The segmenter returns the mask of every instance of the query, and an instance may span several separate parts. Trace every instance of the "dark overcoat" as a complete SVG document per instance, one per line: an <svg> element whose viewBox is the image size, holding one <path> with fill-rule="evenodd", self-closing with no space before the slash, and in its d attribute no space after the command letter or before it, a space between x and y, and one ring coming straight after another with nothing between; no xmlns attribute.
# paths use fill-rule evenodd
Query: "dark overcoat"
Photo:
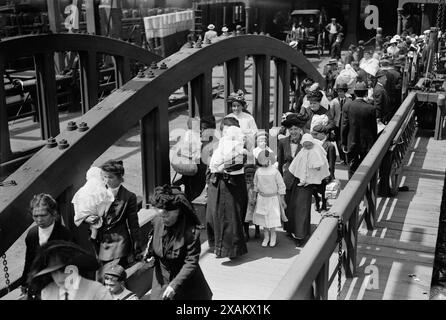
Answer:
<svg viewBox="0 0 446 320"><path fill-rule="evenodd" d="M208 300L212 298L212 293L208 285L199 265L199 259L201 250L200 237L200 233L193 224L187 224L185 219L180 220L173 226L173 230L168 230L160 216L156 216L152 221L153 227L152 233L153 237L149 250L155 258L152 286L150 297L153 300L160 300L168 284L175 290L174 300Z"/></svg>

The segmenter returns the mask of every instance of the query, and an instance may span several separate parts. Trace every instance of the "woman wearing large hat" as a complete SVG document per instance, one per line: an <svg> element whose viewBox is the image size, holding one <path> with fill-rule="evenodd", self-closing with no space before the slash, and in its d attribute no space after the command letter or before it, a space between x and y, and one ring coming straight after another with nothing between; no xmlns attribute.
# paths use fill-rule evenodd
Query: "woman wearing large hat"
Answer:
<svg viewBox="0 0 446 320"><path fill-rule="evenodd" d="M79 246L71 242L60 240L48 241L42 248L35 260L34 260L28 280L29 284L36 292L40 292L40 300L113 300L107 288L98 282L90 280L84 277L86 272L96 271L100 266L96 258L87 251Z"/></svg>
<svg viewBox="0 0 446 320"><path fill-rule="evenodd" d="M186 198L183 193L168 185L164 185L155 188L151 203L160 213L152 221L152 239L148 247L148 256L153 258L154 268L150 300L208 300L212 299L212 293L199 265L199 260L201 248L200 237L200 231L196 228L200 223L191 204Z"/></svg>

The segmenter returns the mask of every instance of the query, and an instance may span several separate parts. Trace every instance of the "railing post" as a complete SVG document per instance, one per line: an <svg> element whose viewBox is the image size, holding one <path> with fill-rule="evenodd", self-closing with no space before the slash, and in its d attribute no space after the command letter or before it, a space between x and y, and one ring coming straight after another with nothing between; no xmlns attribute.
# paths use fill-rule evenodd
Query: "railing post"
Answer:
<svg viewBox="0 0 446 320"><path fill-rule="evenodd" d="M328 296L329 282L329 261L326 261L323 265L317 276L315 283L316 287L315 294L315 300L327 300Z"/></svg>
<svg viewBox="0 0 446 320"><path fill-rule="evenodd" d="M379 175L378 194L381 196L390 196L391 194L389 179L390 179L390 174L392 163L392 151L388 150L382 160L379 170Z"/></svg>
<svg viewBox="0 0 446 320"><path fill-rule="evenodd" d="M443 135L443 123L445 111L445 95L441 94L438 95L437 104L436 122L435 129L435 140L441 140Z"/></svg>
<svg viewBox="0 0 446 320"><path fill-rule="evenodd" d="M357 243L358 227L358 207L355 208L349 220L346 225L346 231L344 239L345 243L346 251L344 254L344 268L346 275L346 277L350 278L355 276L356 270Z"/></svg>
<svg viewBox="0 0 446 320"><path fill-rule="evenodd" d="M2 59L0 59L0 162L5 162L11 159L12 153L10 143L10 137L9 130L7 109L6 100L6 95L4 85L4 64ZM2 174L0 172L0 177Z"/></svg>
<svg viewBox="0 0 446 320"><path fill-rule="evenodd" d="M227 98L229 94L240 89L244 89L245 83L244 85L245 75L244 70L245 56L232 59L224 63L224 94L225 116L228 112L227 108L228 110Z"/></svg>
<svg viewBox="0 0 446 320"><path fill-rule="evenodd" d="M169 139L169 128L168 107L169 103L167 99L164 103L160 105L142 118L140 122L141 132L141 150L142 172L143 198L145 206L149 203L150 196L156 186L170 183Z"/></svg>
<svg viewBox="0 0 446 320"><path fill-rule="evenodd" d="M376 222L376 205L377 183L377 175L376 172L367 186L365 197L366 210L364 218L368 230L374 230Z"/></svg>
<svg viewBox="0 0 446 320"><path fill-rule="evenodd" d="M120 88L121 87L127 82L131 79L130 62L129 58L122 56L116 56L114 57L115 63L115 70L116 88Z"/></svg>
<svg viewBox="0 0 446 320"><path fill-rule="evenodd" d="M259 128L267 130L269 129L270 103L270 57L266 55L254 55L253 82L253 115Z"/></svg>
<svg viewBox="0 0 446 320"><path fill-rule="evenodd" d="M188 93L189 117L195 117L198 110L200 117L208 115L212 115L213 111L212 84L212 68L204 73L201 74L189 82Z"/></svg>
<svg viewBox="0 0 446 320"><path fill-rule="evenodd" d="M97 56L96 52L90 51L85 52L79 52L80 74L81 99L82 103L82 113L84 114L94 106L98 103L98 88L99 84L97 62Z"/></svg>
<svg viewBox="0 0 446 320"><path fill-rule="evenodd" d="M286 113L289 109L289 101L290 79L290 66L289 62L279 59L275 59L275 80L274 95L275 111L274 126L280 126L282 115L285 111Z"/></svg>
<svg viewBox="0 0 446 320"><path fill-rule="evenodd" d="M46 140L50 137L55 137L60 133L59 122L59 118L57 106L57 89L55 76L54 55L53 53L46 53L42 54L36 54L34 57L36 76L37 81L36 84L36 88L38 104L38 112L41 131L42 139Z"/></svg>

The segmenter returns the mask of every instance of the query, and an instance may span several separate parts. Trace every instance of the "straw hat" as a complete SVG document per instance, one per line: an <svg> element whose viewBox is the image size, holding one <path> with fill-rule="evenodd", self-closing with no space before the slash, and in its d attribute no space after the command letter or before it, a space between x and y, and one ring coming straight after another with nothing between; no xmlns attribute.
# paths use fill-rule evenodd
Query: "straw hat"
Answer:
<svg viewBox="0 0 446 320"><path fill-rule="evenodd" d="M211 24L209 24L207 28L210 30L211 30L215 29L215 25Z"/></svg>
<svg viewBox="0 0 446 320"><path fill-rule="evenodd" d="M228 32L228 28L225 26L223 27L222 27L221 31L224 32Z"/></svg>

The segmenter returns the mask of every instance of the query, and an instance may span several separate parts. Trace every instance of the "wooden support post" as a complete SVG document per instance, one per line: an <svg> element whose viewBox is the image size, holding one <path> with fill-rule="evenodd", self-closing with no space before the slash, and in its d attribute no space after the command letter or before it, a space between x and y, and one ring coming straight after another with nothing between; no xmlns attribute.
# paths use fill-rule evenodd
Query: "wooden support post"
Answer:
<svg viewBox="0 0 446 320"><path fill-rule="evenodd" d="M269 130L270 102L270 57L266 55L254 55L253 82L253 114L256 121L258 127L262 129Z"/></svg>
<svg viewBox="0 0 446 320"><path fill-rule="evenodd" d="M402 18L403 20L402 14L404 10L403 8L397 8L397 34L400 35L401 35L402 31Z"/></svg>
<svg viewBox="0 0 446 320"><path fill-rule="evenodd" d="M200 118L207 115L213 115L212 83L212 68L204 73L195 78L189 82L188 93L189 117L196 117L198 112Z"/></svg>
<svg viewBox="0 0 446 320"><path fill-rule="evenodd" d="M86 0L85 3L86 16L87 32L90 34L96 35L100 35L99 10L99 4L98 0Z"/></svg>
<svg viewBox="0 0 446 320"><path fill-rule="evenodd" d="M328 299L329 279L329 261L326 261L323 265L317 276L315 285L316 285L315 295L315 299L318 300L326 300Z"/></svg>
<svg viewBox="0 0 446 320"><path fill-rule="evenodd" d="M275 64L275 82L274 95L275 111L274 126L280 126L282 114L289 110L289 102L290 80L290 66L289 62L280 59L276 59Z"/></svg>
<svg viewBox="0 0 446 320"><path fill-rule="evenodd" d="M391 151L387 151L386 155L384 156L379 169L378 195L383 196L391 196L391 191L389 179L390 179L390 174L392 163L392 153Z"/></svg>
<svg viewBox="0 0 446 320"><path fill-rule="evenodd" d="M36 54L34 57L36 76L37 81L36 84L36 89L38 104L38 112L42 139L46 140L50 137L55 137L60 133L59 124L59 119L57 105L57 91L55 75L54 58L53 53L45 53L43 54Z"/></svg>
<svg viewBox="0 0 446 320"><path fill-rule="evenodd" d="M85 52L79 52L80 74L81 102L82 100L82 113L84 114L94 106L98 103L98 82L99 84L98 76L97 57L96 52L87 51Z"/></svg>
<svg viewBox="0 0 446 320"><path fill-rule="evenodd" d="M155 187L161 185L170 183L169 139L169 126L168 109L169 103L167 99L165 102L145 116L140 122L141 132L141 148L143 197L144 205L147 205Z"/></svg>
<svg viewBox="0 0 446 320"><path fill-rule="evenodd" d="M119 88L122 86L131 79L130 61L127 57L121 56L116 56L114 57L115 63L115 71L116 87Z"/></svg>
<svg viewBox="0 0 446 320"><path fill-rule="evenodd" d="M365 221L367 226L367 229L371 231L374 230L376 222L376 206L377 184L377 174L375 174L372 178L367 187L365 197L366 210L364 218Z"/></svg>
<svg viewBox="0 0 446 320"><path fill-rule="evenodd" d="M445 95L441 94L438 95L437 106L436 120L435 131L435 137L434 135L435 140L441 140L443 135L443 122L445 114Z"/></svg>
<svg viewBox="0 0 446 320"><path fill-rule="evenodd" d="M7 110L5 89L4 88L4 62L0 59L0 163L8 162L12 157L12 153L10 143L10 139ZM0 171L0 176L4 176L3 175Z"/></svg>
<svg viewBox="0 0 446 320"><path fill-rule="evenodd" d="M346 225L346 232L344 238L346 249L344 261L344 268L346 275L346 277L350 278L355 276L356 270L357 243L358 228L357 223L358 225L358 207L356 207L349 220Z"/></svg>
<svg viewBox="0 0 446 320"><path fill-rule="evenodd" d="M224 63L224 78L225 76L224 93L225 115L228 113L228 104L227 99L230 94L240 89L244 90L244 83L245 77L244 70L245 56L239 57L228 61ZM229 113L233 111L229 111Z"/></svg>
<svg viewBox="0 0 446 320"><path fill-rule="evenodd" d="M60 33L63 29L61 20L63 17L60 7L60 1L47 0L47 4L48 18L49 27L52 33ZM58 70L60 71L64 70L65 66L64 57L62 52L56 52L54 56L54 60Z"/></svg>

